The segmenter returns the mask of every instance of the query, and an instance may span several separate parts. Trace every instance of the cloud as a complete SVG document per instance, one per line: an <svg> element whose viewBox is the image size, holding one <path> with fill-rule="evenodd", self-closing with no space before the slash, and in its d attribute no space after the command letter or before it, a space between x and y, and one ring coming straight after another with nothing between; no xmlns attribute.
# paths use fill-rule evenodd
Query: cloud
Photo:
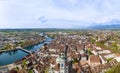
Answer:
<svg viewBox="0 0 120 73"><path fill-rule="evenodd" d="M111 21L114 19L116 19L120 20L120 1L118 0L82 0L46 0L10 0L4 0L6 1L0 0L0 26L4 28L7 27L11 27L9 28L15 27L13 28L20 27L47 27L58 27L58 26L63 28L65 25L66 29L68 25L68 28L72 27L76 27L79 26L79 27L83 26L84 23L86 27L87 26L90 26L90 24L95 23L102 23L106 22Z"/></svg>

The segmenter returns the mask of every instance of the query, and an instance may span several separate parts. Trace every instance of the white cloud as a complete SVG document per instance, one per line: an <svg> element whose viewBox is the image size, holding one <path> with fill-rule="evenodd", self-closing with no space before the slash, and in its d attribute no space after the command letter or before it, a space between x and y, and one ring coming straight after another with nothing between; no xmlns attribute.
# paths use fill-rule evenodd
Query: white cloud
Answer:
<svg viewBox="0 0 120 73"><path fill-rule="evenodd" d="M59 23L59 26L68 26L64 24L70 24L68 25L69 27L76 26L81 26L82 24L89 25L92 23L102 23L110 21L114 19L120 19L120 4L119 6L120 1L118 0L83 0L33 0L6 0L2 1L0 0L0 26L3 27L25 27L42 27L55 27L54 25L58 23ZM46 22L48 23L42 23L37 19L42 16L45 16L45 19L49 20ZM33 25L33 24L37 24L38 25ZM29 25L27 24L31 24L31 26ZM48 24L46 25L48 26L44 25L44 24Z"/></svg>

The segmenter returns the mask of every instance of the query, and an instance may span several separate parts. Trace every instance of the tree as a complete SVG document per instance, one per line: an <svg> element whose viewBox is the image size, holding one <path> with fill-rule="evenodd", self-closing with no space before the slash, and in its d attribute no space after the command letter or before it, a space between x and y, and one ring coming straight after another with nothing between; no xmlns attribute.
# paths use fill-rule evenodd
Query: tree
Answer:
<svg viewBox="0 0 120 73"><path fill-rule="evenodd" d="M109 70L104 73L120 73L120 62L117 66L113 67Z"/></svg>

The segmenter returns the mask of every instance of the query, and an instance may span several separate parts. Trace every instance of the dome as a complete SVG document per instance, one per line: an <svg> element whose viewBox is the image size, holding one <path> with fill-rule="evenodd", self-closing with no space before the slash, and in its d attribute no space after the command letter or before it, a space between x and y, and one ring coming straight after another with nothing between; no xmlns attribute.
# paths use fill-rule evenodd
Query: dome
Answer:
<svg viewBox="0 0 120 73"><path fill-rule="evenodd" d="M59 55L56 60L57 63L60 63L61 59L61 57Z"/></svg>
<svg viewBox="0 0 120 73"><path fill-rule="evenodd" d="M56 59L56 62L59 63L62 61L65 61L65 59L64 55L60 55L62 56L58 56Z"/></svg>
<svg viewBox="0 0 120 73"><path fill-rule="evenodd" d="M61 59L65 59L65 56L63 55L61 55Z"/></svg>

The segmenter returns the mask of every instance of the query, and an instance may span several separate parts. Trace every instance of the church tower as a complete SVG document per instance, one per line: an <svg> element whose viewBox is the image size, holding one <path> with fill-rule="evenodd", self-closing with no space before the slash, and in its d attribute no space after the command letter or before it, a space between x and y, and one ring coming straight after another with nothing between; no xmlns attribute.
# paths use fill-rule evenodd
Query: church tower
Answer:
<svg viewBox="0 0 120 73"><path fill-rule="evenodd" d="M65 62L66 62L64 54L61 54L60 67L60 73L66 73L66 66Z"/></svg>

